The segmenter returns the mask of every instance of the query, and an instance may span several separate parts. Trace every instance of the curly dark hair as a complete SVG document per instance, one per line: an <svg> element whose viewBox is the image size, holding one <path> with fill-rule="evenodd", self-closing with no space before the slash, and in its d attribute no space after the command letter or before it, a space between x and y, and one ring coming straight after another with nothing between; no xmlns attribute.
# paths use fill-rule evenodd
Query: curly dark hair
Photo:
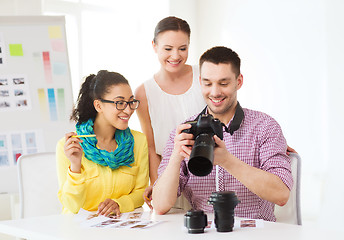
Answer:
<svg viewBox="0 0 344 240"><path fill-rule="evenodd" d="M85 122L91 118L95 119L97 112L93 104L94 100L103 98L103 97L108 91L110 87L114 85L125 84L129 85L129 83L125 77L120 74L116 72L110 72L106 70L100 70L96 75L92 74L87 77L86 78L80 89L76 105L73 109L71 114L70 119L75 121L79 123Z"/></svg>

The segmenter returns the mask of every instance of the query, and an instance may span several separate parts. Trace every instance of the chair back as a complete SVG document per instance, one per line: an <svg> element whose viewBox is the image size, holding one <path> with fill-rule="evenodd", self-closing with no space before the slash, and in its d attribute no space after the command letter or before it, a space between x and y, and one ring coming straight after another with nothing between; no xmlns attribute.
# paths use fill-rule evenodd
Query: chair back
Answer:
<svg viewBox="0 0 344 240"><path fill-rule="evenodd" d="M58 189L58 182L56 170L56 160L55 152L42 152L44 153L26 154L21 156L18 160L19 193L20 203L20 218L34 217L61 213L62 207L57 197Z"/></svg>
<svg viewBox="0 0 344 240"><path fill-rule="evenodd" d="M298 225L302 225L301 213L300 198L300 187L301 165L301 160L300 156L296 153L290 153L291 166L292 174L294 182L292 190L290 192L290 196L288 201L287 204L282 207L275 205L275 210L274 212L276 217L276 221L279 222L294 224Z"/></svg>

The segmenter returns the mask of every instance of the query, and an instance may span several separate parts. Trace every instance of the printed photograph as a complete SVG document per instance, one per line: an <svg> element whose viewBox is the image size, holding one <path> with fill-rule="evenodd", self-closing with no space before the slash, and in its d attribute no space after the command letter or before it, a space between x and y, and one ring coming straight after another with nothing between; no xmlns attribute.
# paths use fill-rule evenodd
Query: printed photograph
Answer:
<svg viewBox="0 0 344 240"><path fill-rule="evenodd" d="M12 148L15 149L22 149L22 145L21 136L20 134L12 134L11 136Z"/></svg>
<svg viewBox="0 0 344 240"><path fill-rule="evenodd" d="M1 101L0 104L0 108L9 108L10 107L10 103L7 101Z"/></svg>
<svg viewBox="0 0 344 240"><path fill-rule="evenodd" d="M23 96L24 95L24 91L20 89L16 89L15 91L14 89L14 96Z"/></svg>
<svg viewBox="0 0 344 240"><path fill-rule="evenodd" d="M128 217L128 219L140 219L143 213L144 212L133 212L135 213L130 213Z"/></svg>
<svg viewBox="0 0 344 240"><path fill-rule="evenodd" d="M138 223L140 221L133 220L129 220L127 221L126 221L118 225L112 226L115 228L122 228L129 227L133 225Z"/></svg>
<svg viewBox="0 0 344 240"><path fill-rule="evenodd" d="M13 78L13 83L16 85L25 84L25 82L24 78Z"/></svg>
<svg viewBox="0 0 344 240"><path fill-rule="evenodd" d="M6 135L0 135L0 150L3 149L7 149L7 142Z"/></svg>
<svg viewBox="0 0 344 240"><path fill-rule="evenodd" d="M90 226L92 227L96 227L100 228L107 227L107 226L117 224L119 222L121 222L121 220L111 219L97 224L95 225Z"/></svg>
<svg viewBox="0 0 344 240"><path fill-rule="evenodd" d="M8 85L8 79L4 78L0 78L0 86L3 85Z"/></svg>
<svg viewBox="0 0 344 240"><path fill-rule="evenodd" d="M15 150L17 151L13 151L13 154L14 164L17 164L17 162L19 158L22 154L22 150Z"/></svg>
<svg viewBox="0 0 344 240"><path fill-rule="evenodd" d="M0 152L0 166L8 166L9 164L7 152Z"/></svg>
<svg viewBox="0 0 344 240"><path fill-rule="evenodd" d="M0 97L9 97L9 91L7 90L0 90Z"/></svg>
<svg viewBox="0 0 344 240"><path fill-rule="evenodd" d="M27 148L35 148L36 146L36 137L34 132L30 132L32 133L25 133L26 144Z"/></svg>
<svg viewBox="0 0 344 240"><path fill-rule="evenodd" d="M27 100L25 99L23 100L18 100L16 103L16 107L23 107L28 105L27 102Z"/></svg>
<svg viewBox="0 0 344 240"><path fill-rule="evenodd" d="M240 226L241 228L250 227L256 227L256 221L254 220L242 220Z"/></svg>

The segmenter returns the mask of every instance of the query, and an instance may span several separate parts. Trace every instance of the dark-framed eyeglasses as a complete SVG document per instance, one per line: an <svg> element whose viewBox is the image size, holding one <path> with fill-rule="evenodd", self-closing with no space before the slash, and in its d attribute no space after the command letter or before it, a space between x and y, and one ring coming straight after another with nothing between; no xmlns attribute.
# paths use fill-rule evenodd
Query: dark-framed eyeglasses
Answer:
<svg viewBox="0 0 344 240"><path fill-rule="evenodd" d="M111 103L116 105L116 109L118 110L122 110L126 109L126 108L128 104L131 110L135 110L139 107L140 101L135 99L131 101L124 101L122 100L118 101L114 101L102 99L99 100L102 102L107 103Z"/></svg>

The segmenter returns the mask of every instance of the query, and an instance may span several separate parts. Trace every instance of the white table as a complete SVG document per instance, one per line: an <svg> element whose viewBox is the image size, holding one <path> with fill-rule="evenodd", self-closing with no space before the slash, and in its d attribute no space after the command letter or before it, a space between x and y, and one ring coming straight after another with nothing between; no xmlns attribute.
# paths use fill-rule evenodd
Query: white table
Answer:
<svg viewBox="0 0 344 240"><path fill-rule="evenodd" d="M174 240L179 239L188 240L186 239L209 240L214 239L219 240L223 239L230 240L250 239L259 240L284 240L296 240L300 239L311 240L316 239L329 240L344 239L344 233L339 231L332 231L288 224L264 222L264 228L248 228L236 229L232 232L226 233L220 233L213 229L206 229L204 234L188 234L187 229L183 226L184 222L184 213L171 213L164 215L152 215L152 219L165 221L155 226L145 229L136 229L90 228L81 227L73 215L55 215L17 220L0 221L0 232L6 234L29 239L42 240L68 239L78 240L125 239L133 239L138 240L149 239ZM208 219L212 219L213 214L208 214Z"/></svg>

